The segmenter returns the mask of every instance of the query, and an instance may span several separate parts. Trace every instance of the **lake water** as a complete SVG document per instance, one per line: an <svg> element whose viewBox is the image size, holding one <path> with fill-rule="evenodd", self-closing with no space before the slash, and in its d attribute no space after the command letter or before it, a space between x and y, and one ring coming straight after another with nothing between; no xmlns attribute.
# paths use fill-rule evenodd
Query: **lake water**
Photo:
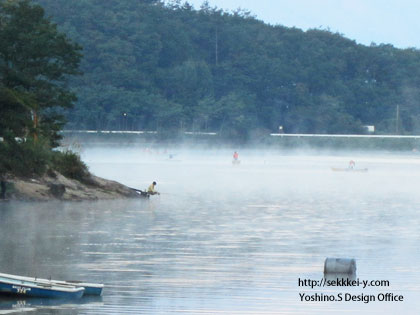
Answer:
<svg viewBox="0 0 420 315"><path fill-rule="evenodd" d="M419 192L420 156L409 154L376 153L368 154L296 152L240 151L240 165L231 165L232 150L154 150L138 148L88 148L81 155L95 175L119 181L132 187L143 189L155 180L161 195L145 200L28 203L24 202L0 203L0 272L57 279L79 279L106 284L102 298L66 302L16 299L0 300L0 313L25 312L32 314L321 314L355 313L374 314L394 313L417 314L420 307L420 245L420 196ZM368 287L304 287L298 285L299 279L322 280L325 257L356 258L358 279L363 280L388 280L390 286ZM368 303L361 301L301 301L300 293L324 295L372 295L377 299ZM349 159L356 160L356 168L369 168L368 172L332 172L331 167L347 167ZM404 296L402 302L377 301L381 292Z"/></svg>

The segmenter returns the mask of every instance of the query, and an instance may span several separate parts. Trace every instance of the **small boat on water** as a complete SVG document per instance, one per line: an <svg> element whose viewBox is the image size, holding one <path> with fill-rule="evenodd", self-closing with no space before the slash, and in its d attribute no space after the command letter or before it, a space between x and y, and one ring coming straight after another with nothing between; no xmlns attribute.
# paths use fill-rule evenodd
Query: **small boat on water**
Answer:
<svg viewBox="0 0 420 315"><path fill-rule="evenodd" d="M65 281L36 278L19 276L0 273L0 293L12 295L20 295L32 297L53 298L62 298L66 299L75 298L80 298L85 295L101 295L104 285L100 284L88 283L80 281Z"/></svg>
<svg viewBox="0 0 420 315"><path fill-rule="evenodd" d="M83 296L92 295L96 296L100 296L105 285L101 284L90 283L79 281L73 280L61 281L55 280L51 280L58 284L62 284L73 285L79 287L83 287L85 290Z"/></svg>
<svg viewBox="0 0 420 315"><path fill-rule="evenodd" d="M32 297L51 298L73 299L82 297L85 291L84 287L78 287L70 285L66 285L56 284L47 280L23 277L5 274L0 274L0 293L11 295L19 295Z"/></svg>
<svg viewBox="0 0 420 315"><path fill-rule="evenodd" d="M337 172L368 172L368 169L366 168L361 169L351 168L336 168L332 167L331 170Z"/></svg>
<svg viewBox="0 0 420 315"><path fill-rule="evenodd" d="M150 198L150 194L145 190L144 191L139 189L129 187L131 188L129 189L131 189L136 192L139 196L139 197L146 198Z"/></svg>

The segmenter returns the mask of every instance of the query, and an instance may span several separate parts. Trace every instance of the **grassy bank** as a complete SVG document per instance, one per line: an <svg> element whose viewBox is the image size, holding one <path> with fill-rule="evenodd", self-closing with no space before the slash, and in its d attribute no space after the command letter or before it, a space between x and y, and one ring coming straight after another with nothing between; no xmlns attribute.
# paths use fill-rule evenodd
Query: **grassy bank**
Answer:
<svg viewBox="0 0 420 315"><path fill-rule="evenodd" d="M0 199L11 200L42 201L57 200L90 200L132 198L140 197L133 189L114 181L105 179L95 176L89 172L87 166L81 160L79 155L69 150L63 151L52 149L41 140L35 141L31 140L19 141L9 139L0 143L0 178L1 182Z"/></svg>
<svg viewBox="0 0 420 315"><path fill-rule="evenodd" d="M65 151L53 150L48 146L46 141L40 140L35 141L30 139L23 141L13 139L9 139L0 143L0 175L9 175L28 178L34 176L44 176L46 173L51 174L56 171L69 178L84 182L89 180L89 174L87 166L83 163L78 155L71 151Z"/></svg>

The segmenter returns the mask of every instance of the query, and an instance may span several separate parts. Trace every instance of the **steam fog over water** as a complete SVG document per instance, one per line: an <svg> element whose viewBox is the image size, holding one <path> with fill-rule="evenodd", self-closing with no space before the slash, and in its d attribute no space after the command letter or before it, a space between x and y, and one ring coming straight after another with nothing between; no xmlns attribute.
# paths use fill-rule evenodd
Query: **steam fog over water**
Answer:
<svg viewBox="0 0 420 315"><path fill-rule="evenodd" d="M192 314L335 314L346 311L370 314L397 313L416 314L420 306L420 248L419 183L420 173L420 155L381 153L326 153L248 150L239 150L240 165L232 165L233 150L161 149L93 147L84 150L81 156L95 175L115 180L134 188L144 189L153 181L157 181L157 188L162 194L146 200L29 203L21 202L0 203L0 272L63 279L81 279L105 284L104 294L100 299L55 305L37 305L36 301L0 301L0 315L12 309L40 314L165 314L174 312ZM298 286L298 278L320 280L323 275L323 264L326 257L347 257L357 259L357 277L361 280L389 280L389 287L329 287L313 289ZM390 292L404 296L404 302L301 302L299 293L315 294L377 294ZM331 167L345 168L352 158L356 163L356 168L369 168L368 172L332 172Z"/></svg>

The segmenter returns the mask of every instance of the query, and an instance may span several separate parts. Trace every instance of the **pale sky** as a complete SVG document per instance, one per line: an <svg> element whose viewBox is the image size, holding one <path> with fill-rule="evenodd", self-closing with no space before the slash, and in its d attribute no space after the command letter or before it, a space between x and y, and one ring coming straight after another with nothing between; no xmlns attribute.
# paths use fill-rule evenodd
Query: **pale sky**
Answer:
<svg viewBox="0 0 420 315"><path fill-rule="evenodd" d="M414 47L420 49L420 0L415 0L209 0L210 6L230 10L234 10L238 8L247 9L260 20L273 25L279 24L289 27L295 27L305 30L309 28L316 28L329 29L333 32L337 32L348 38L352 39L361 44L370 45L372 42L390 44L398 48L405 48ZM204 0L188 0L198 10Z"/></svg>

